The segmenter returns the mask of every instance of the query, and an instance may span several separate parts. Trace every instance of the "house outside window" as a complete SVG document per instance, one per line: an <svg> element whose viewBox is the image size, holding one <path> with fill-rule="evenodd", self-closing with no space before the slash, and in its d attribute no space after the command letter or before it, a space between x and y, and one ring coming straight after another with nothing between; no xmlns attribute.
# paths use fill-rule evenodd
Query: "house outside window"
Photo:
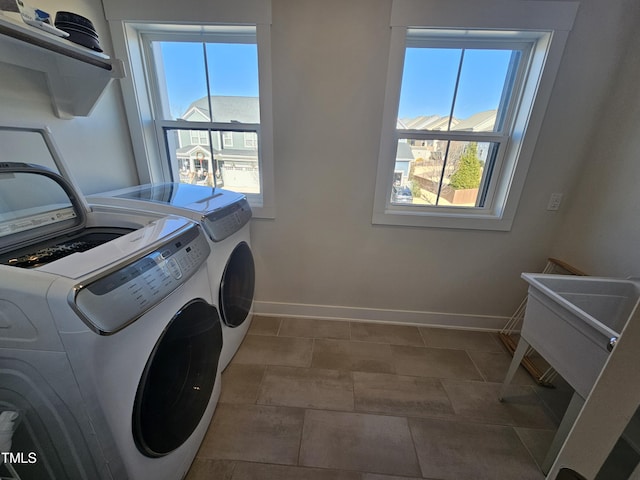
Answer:
<svg viewBox="0 0 640 480"><path fill-rule="evenodd" d="M436 1L394 0L392 11L392 34L376 187L373 222L384 224L510 230L532 152L569 28L572 24L577 5L573 3L523 1L517 6L498 1L501 15L487 15L476 2L458 2L445 6Z"/></svg>

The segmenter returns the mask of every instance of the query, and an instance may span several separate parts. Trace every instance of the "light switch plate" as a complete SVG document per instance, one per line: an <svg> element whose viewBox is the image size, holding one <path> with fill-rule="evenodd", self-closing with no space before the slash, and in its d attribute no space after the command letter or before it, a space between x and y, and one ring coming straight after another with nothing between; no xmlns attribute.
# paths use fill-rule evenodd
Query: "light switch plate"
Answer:
<svg viewBox="0 0 640 480"><path fill-rule="evenodd" d="M549 200L547 207L547 210L552 211L557 211L559 208L562 201L563 194L559 193L552 193Z"/></svg>

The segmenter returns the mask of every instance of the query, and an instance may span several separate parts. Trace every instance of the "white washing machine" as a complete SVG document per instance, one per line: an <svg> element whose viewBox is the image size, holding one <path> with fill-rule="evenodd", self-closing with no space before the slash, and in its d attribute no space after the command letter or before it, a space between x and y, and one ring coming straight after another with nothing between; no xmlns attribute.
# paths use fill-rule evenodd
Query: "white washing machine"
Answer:
<svg viewBox="0 0 640 480"><path fill-rule="evenodd" d="M208 261L209 276L222 321L223 335L223 349L220 362L224 370L238 349L248 330L251 322L255 283L255 267L250 245L250 226L251 210L245 195L223 189L197 185L174 183L162 184L147 184L89 196L88 201L95 205L112 206L129 209L141 213L156 213L181 215L199 223L207 234L212 252Z"/></svg>
<svg viewBox="0 0 640 480"><path fill-rule="evenodd" d="M169 480L182 480L195 456L208 427L220 394L221 321L213 300L206 262L211 249L200 225L182 217L145 215L113 208L85 210L82 196L64 178L48 169L26 164L0 162L0 410L18 411L20 418L12 438L12 466L22 478Z"/></svg>

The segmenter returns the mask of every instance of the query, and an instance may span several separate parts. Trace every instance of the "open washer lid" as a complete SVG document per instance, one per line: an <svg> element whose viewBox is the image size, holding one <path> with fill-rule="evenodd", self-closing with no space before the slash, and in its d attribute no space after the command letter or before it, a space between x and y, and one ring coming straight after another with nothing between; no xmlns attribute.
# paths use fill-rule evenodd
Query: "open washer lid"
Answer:
<svg viewBox="0 0 640 480"><path fill-rule="evenodd" d="M80 195L70 183L61 176L48 168L38 165L13 162L0 162L0 253L2 253L59 236L74 233L83 229L86 223L87 211Z"/></svg>

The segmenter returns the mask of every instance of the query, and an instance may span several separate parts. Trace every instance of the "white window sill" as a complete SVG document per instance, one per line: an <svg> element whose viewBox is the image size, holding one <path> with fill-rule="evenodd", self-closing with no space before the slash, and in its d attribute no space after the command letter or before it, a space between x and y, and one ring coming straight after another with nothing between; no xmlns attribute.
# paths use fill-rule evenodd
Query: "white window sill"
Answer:
<svg viewBox="0 0 640 480"><path fill-rule="evenodd" d="M257 194L245 194L246 196L252 211L252 218L275 219L275 206L272 201L269 201L269 199L264 199L263 195Z"/></svg>
<svg viewBox="0 0 640 480"><path fill-rule="evenodd" d="M510 231L513 220L512 216L499 215L483 212L474 213L470 211L466 212L453 213L453 212L442 213L430 211L417 211L414 209L404 208L406 209L390 209L383 212L373 212L372 224L400 226L421 227L456 229L486 230L501 231Z"/></svg>
<svg viewBox="0 0 640 480"><path fill-rule="evenodd" d="M269 207L263 206L253 205L249 202L252 212L252 218L271 219L275 219L275 207Z"/></svg>

